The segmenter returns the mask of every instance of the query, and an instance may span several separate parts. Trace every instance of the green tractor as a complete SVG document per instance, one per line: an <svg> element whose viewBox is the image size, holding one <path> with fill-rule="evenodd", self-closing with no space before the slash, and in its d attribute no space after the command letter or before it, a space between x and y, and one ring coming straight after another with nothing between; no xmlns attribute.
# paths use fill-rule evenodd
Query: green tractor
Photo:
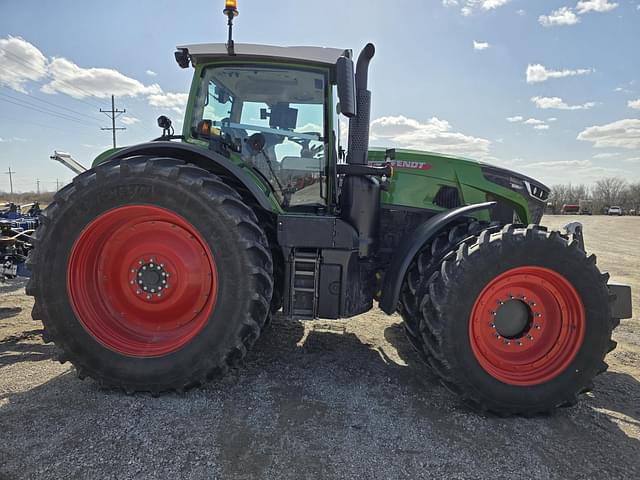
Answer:
<svg viewBox="0 0 640 480"><path fill-rule="evenodd" d="M281 47L232 43L231 31L236 2L227 2L230 34L228 43L180 46L174 55L181 68L195 68L181 135L174 135L169 118L158 118L164 135L151 142L106 152L59 193L43 214L30 262L33 273L26 291L35 298L33 317L44 322L44 340L58 345L60 362L72 361L80 378L91 377L104 386L135 392L183 391L219 376L243 359L275 312L294 319L344 319L369 311L376 304L387 314L400 313L410 342L446 385L475 409L503 414L534 414L572 403L607 366L603 357L616 346L610 338L620 319L631 317L630 287L610 284L585 251L579 225L562 234L539 225L550 189L539 182L515 172L451 156L397 149L369 149L370 101L366 78L375 47L366 45L354 66L351 50L311 47ZM340 115L349 119L348 145L341 144Z"/></svg>

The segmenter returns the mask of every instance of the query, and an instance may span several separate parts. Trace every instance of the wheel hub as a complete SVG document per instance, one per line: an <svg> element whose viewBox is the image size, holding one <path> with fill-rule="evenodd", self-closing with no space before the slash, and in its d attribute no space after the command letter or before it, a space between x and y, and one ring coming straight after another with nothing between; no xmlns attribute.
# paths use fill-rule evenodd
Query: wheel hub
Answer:
<svg viewBox="0 0 640 480"><path fill-rule="evenodd" d="M170 286L168 280L171 274L166 269L165 264L154 258L150 258L146 263L142 259L138 261L138 268L133 268L130 270L135 277L130 281L131 285L135 287L137 295L141 295L148 300L154 299L152 297L161 298L165 292Z"/></svg>
<svg viewBox="0 0 640 480"><path fill-rule="evenodd" d="M521 338L529 329L533 315L529 305L518 299L511 299L501 305L496 311L494 322L497 333L502 337L509 339Z"/></svg>

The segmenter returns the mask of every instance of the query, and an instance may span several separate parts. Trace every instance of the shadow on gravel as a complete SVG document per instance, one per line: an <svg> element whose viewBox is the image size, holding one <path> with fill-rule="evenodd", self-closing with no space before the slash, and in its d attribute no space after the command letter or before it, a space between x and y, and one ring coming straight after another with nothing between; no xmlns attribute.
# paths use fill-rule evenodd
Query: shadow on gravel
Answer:
<svg viewBox="0 0 640 480"><path fill-rule="evenodd" d="M94 381L81 382L70 372L64 372L26 392L6 394L0 406L0 478L275 478L280 479L355 478L637 478L640 442L623 431L619 424L601 410L619 412L635 422L639 419L635 403L640 396L640 386L633 377L612 373L601 376L594 397L584 397L578 406L545 418L484 418L466 410L437 381L405 339L401 324L389 325L383 332L388 343L380 343L379 330L371 332L371 340L344 330L345 322L319 324L305 331L304 324L276 319L248 356L244 366L232 370L226 378L184 395L168 394L156 399L144 394L130 396L117 392L100 390ZM11 349L22 345L18 339Z"/></svg>
<svg viewBox="0 0 640 480"><path fill-rule="evenodd" d="M22 362L32 362L52 359L54 354L55 348L52 344L32 343L41 339L43 331L42 329L36 329L30 331L24 332L19 335L15 335L9 336L0 341L0 368L4 366L11 365Z"/></svg>
<svg viewBox="0 0 640 480"><path fill-rule="evenodd" d="M22 312L22 308L20 307L0 307L0 320L6 319L14 317L18 315Z"/></svg>
<svg viewBox="0 0 640 480"><path fill-rule="evenodd" d="M24 289L28 281L27 279L23 278L17 278L19 279L14 279L4 282L0 282L0 295L5 294L13 293L19 290Z"/></svg>

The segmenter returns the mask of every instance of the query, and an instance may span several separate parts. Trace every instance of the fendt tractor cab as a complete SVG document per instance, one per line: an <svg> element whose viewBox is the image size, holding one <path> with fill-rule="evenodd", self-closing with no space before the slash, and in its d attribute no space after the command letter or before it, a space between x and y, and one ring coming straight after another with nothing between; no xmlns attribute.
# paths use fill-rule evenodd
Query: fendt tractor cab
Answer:
<svg viewBox="0 0 640 480"><path fill-rule="evenodd" d="M35 297L34 318L43 320L46 340L58 344L61 361L72 361L80 377L91 376L102 385L130 391L182 391L210 380L241 360L276 311L292 319L348 318L371 310L375 301L386 314L400 313L409 339L435 373L471 407L506 414L545 412L572 402L606 366L604 356L613 348L612 329L631 314L630 288L611 284L585 250L579 225L563 233L538 226L550 190L539 182L515 172L451 156L397 149L369 149L370 101L368 71L375 47L367 44L354 64L350 49L235 44L231 35L236 1L227 0L228 43L179 46L174 56L181 68L193 67L193 79L181 135L175 135L168 117L158 118L164 135L148 143L107 151L59 193L44 213L31 260L33 274L27 292ZM348 142L341 143L340 116L349 118Z"/></svg>

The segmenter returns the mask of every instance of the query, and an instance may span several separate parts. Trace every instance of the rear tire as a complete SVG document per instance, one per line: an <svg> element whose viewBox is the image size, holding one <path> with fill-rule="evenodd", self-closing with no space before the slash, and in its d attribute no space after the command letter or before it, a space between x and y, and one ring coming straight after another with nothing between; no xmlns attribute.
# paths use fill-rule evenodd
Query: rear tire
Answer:
<svg viewBox="0 0 640 480"><path fill-rule="evenodd" d="M608 275L599 273L594 256L587 257L577 241L535 226L524 228L507 225L500 233L483 232L472 242L465 242L455 251L446 256L439 269L429 277L427 291L420 299L419 343L428 353L429 363L447 386L473 408L503 415L519 414L533 415L576 403L578 394L590 390L594 377L606 370L605 356L615 345L610 338L616 322L611 318L607 285Z"/></svg>
<svg viewBox="0 0 640 480"><path fill-rule="evenodd" d="M118 387L128 392L147 391L154 393L170 390L182 391L205 382L241 360L260 334L268 314L273 289L272 262L267 239L254 214L235 191L211 173L178 160L167 158L134 157L120 162L108 162L76 177L72 184L57 193L52 203L43 214L31 260L33 274L26 292L36 298L32 316L43 321L46 341L54 341L59 350L59 360L73 363L80 377L90 376L106 387Z"/></svg>

